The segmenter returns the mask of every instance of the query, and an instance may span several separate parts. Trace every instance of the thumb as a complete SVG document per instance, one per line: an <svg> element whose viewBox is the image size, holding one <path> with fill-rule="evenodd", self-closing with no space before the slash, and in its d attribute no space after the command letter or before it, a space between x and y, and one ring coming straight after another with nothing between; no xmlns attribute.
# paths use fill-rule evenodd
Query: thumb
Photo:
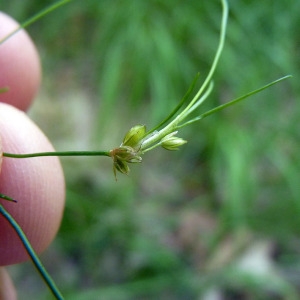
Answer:
<svg viewBox="0 0 300 300"><path fill-rule="evenodd" d="M12 282L12 281L6 269L2 267L0 267L0 299L3 300L16 300L17 298L17 294Z"/></svg>
<svg viewBox="0 0 300 300"><path fill-rule="evenodd" d="M2 157L2 168L0 176L0 192L8 196L18 200L18 204L2 200L0 202L21 227L29 240L33 248L39 253L46 249L55 236L61 222L64 204L64 179L61 166L57 157L50 157L18 159ZM3 152L18 153L47 152L54 151L49 141L39 129L24 113L9 105L0 103L0 130ZM0 266L18 263L28 259L27 254L19 238L7 221L0 214Z"/></svg>

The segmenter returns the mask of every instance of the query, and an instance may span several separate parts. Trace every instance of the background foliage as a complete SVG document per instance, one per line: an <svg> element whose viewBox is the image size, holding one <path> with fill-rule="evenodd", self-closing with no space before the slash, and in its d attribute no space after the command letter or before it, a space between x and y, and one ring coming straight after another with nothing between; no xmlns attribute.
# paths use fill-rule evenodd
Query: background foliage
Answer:
<svg viewBox="0 0 300 300"><path fill-rule="evenodd" d="M298 299L300 292L300 216L299 104L297 104L300 42L298 33L300 1L250 1L230 0L230 15L225 49L215 77L215 90L205 105L207 109L230 100L286 74L293 74L293 78L242 103L181 131L181 136L188 140L188 144L176 153L155 150L146 155L142 165L133 166L130 177L119 176L117 184L113 179L111 162L104 158L62 159L67 183L67 197L65 215L56 240L42 258L65 295L71 299L235 299ZM38 99L29 113L35 121L45 132L58 150L107 149L117 146L128 129L140 122L150 127L166 115L182 97L197 71L203 79L212 61L218 40L221 9L219 1L191 1L187 3L171 0L79 1L75 0L27 28L40 51L44 74L43 83ZM22 299L47 298L49 294L30 263L10 268ZM47 5L52 1L24 0L14 0L2 2L0 8L21 22Z"/></svg>

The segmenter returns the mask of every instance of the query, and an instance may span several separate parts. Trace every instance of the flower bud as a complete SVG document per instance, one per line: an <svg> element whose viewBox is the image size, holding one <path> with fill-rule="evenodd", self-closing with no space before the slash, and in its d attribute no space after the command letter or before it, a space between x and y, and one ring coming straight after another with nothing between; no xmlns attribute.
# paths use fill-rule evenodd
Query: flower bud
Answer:
<svg viewBox="0 0 300 300"><path fill-rule="evenodd" d="M136 125L129 130L125 136L121 145L122 146L127 146L131 147L135 149L139 148L142 140L144 137L146 132L146 128L145 125Z"/></svg>
<svg viewBox="0 0 300 300"><path fill-rule="evenodd" d="M142 161L142 159L132 147L128 146L121 146L117 148L110 151L110 155L113 159L114 161L119 160L125 161L131 163L138 163Z"/></svg>
<svg viewBox="0 0 300 300"><path fill-rule="evenodd" d="M183 138L176 137L174 136L177 132L178 131L174 132L165 136L161 141L161 146L166 149L171 151L178 150L179 147L184 144L188 142L187 141L182 139Z"/></svg>
<svg viewBox="0 0 300 300"><path fill-rule="evenodd" d="M118 160L118 159L114 161L114 173L116 178L116 170L122 173L127 175L128 174L130 170L126 162L122 160Z"/></svg>
<svg viewBox="0 0 300 300"><path fill-rule="evenodd" d="M116 175L116 171L118 171L124 174L128 174L130 170L128 164L126 163L140 163L143 159L139 156L137 151L136 150L129 146L121 146L119 147L114 149L110 151L109 155L112 157L113 161L113 169L116 180L117 179Z"/></svg>

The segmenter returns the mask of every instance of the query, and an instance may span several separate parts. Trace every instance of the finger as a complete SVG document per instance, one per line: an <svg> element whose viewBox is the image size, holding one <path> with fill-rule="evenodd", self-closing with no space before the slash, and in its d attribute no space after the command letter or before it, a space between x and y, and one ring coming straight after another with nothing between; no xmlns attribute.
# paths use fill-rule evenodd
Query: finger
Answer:
<svg viewBox="0 0 300 300"><path fill-rule="evenodd" d="M16 300L17 298L17 294L12 282L12 281L6 269L2 267L0 267L0 299L3 300Z"/></svg>
<svg viewBox="0 0 300 300"><path fill-rule="evenodd" d="M3 157L0 178L0 192L6 195L18 200L18 203L11 203L4 200L0 200L2 204L14 218L23 230L34 248L38 253L44 250L52 240L57 232L61 221L64 204L64 178L60 163L57 157L49 157L18 159ZM0 103L0 132L2 140L2 147L4 152L17 153L27 153L49 151L53 151L53 148L45 136L38 128L24 113L9 105ZM18 237L7 221L0 214L0 265L7 265L17 263L29 259Z"/></svg>
<svg viewBox="0 0 300 300"><path fill-rule="evenodd" d="M0 88L5 87L9 87L9 91L5 93L0 93L0 102L8 103L22 110L27 110L36 94L40 84L41 71L39 57L32 41L25 30L21 30L0 45ZM0 41L20 25L6 14L0 12Z"/></svg>

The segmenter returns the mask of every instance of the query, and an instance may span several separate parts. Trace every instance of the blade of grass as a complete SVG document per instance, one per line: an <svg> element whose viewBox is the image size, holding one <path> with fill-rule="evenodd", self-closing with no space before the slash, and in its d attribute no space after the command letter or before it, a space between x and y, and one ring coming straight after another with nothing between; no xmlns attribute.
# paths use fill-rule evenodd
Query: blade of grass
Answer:
<svg viewBox="0 0 300 300"><path fill-rule="evenodd" d="M17 202L18 201L10 197L3 194L0 194L0 198L4 199L5 200L13 202Z"/></svg>
<svg viewBox="0 0 300 300"><path fill-rule="evenodd" d="M146 135L147 135L153 132L161 127L169 121L180 109L183 105L188 99L192 92L200 75L201 74L197 73L187 91L183 98L181 100L171 113L161 122L156 126L146 133Z"/></svg>
<svg viewBox="0 0 300 300"><path fill-rule="evenodd" d="M1 40L0 41L0 45L3 43L20 30L30 25L46 15L51 12L65 4L73 0L61 0L47 7L36 14L32 17L28 19L28 20L24 22L17 28Z"/></svg>
<svg viewBox="0 0 300 300"><path fill-rule="evenodd" d="M9 88L7 87L3 87L1 88L0 89L0 94L4 93L9 91Z"/></svg>
<svg viewBox="0 0 300 300"><path fill-rule="evenodd" d="M42 152L32 153L20 154L8 153L4 152L2 153L3 157L18 158L29 158L36 157L55 156L103 156L110 156L109 151L67 151L65 152Z"/></svg>
<svg viewBox="0 0 300 300"><path fill-rule="evenodd" d="M6 211L2 205L0 205L0 214L8 221L19 237L25 248L33 263L44 280L55 297L57 299L62 300L64 299L53 280L44 267L42 263L39 259L37 254L35 252L25 234L21 228L11 215Z"/></svg>
<svg viewBox="0 0 300 300"><path fill-rule="evenodd" d="M287 75L287 76L282 77L262 87L248 93L229 102L216 107L210 110L191 120L179 126L178 128L183 127L187 125L203 119L208 116L213 114L224 109L237 103L241 101L270 87L282 81L292 77L291 75Z"/></svg>

